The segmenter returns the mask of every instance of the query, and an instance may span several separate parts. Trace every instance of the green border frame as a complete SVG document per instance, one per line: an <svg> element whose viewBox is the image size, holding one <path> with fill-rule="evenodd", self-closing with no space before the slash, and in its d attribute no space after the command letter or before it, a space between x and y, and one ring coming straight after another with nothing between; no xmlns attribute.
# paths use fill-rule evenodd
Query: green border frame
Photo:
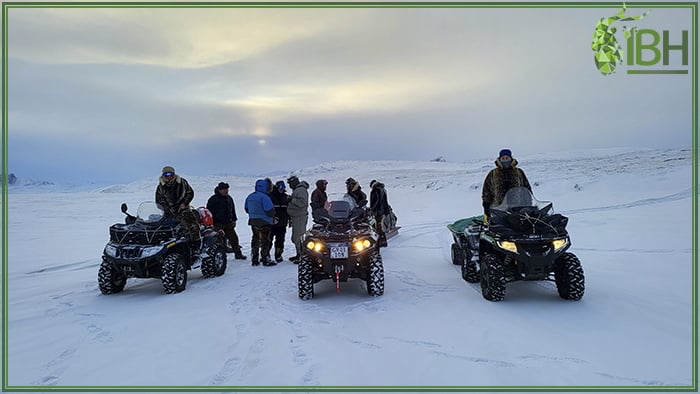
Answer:
<svg viewBox="0 0 700 394"><path fill-rule="evenodd" d="M689 8L692 13L692 105L692 303L692 384L688 386L8 386L8 270L7 266L8 228L8 100L7 79L8 29L8 9L13 8L620 8L620 1L582 2L566 2L562 1L544 2L539 1L525 2L404 2L235 2L137 2L43 2L39 1L15 2L2 2L2 154L1 158L2 228L2 390L10 392L164 392L223 392L228 391L251 392L359 392L558 392L562 391L577 392L598 392L602 391L625 392L698 392L698 204L698 28L698 1L673 1L665 2L657 0L649 2L626 2L628 8Z"/></svg>

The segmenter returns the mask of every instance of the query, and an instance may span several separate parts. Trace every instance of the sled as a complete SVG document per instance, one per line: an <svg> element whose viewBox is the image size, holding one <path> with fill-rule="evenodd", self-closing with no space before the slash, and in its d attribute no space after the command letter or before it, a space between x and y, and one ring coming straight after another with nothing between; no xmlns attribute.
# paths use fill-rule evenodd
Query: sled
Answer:
<svg viewBox="0 0 700 394"><path fill-rule="evenodd" d="M483 215L479 215L458 220L453 223L447 225L447 227L451 232L454 242L452 246L452 262L456 265L461 265L461 260L460 256L466 255L469 250L478 250L479 240L479 235L482 229L483 223Z"/></svg>

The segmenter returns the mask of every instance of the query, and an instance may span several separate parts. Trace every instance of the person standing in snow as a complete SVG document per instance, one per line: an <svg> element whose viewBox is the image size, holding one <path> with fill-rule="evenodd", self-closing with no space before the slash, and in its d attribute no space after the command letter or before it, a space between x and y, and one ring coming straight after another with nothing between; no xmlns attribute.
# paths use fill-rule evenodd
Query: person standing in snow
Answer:
<svg viewBox="0 0 700 394"><path fill-rule="evenodd" d="M214 188L214 194L208 200L206 207L211 213L213 218L214 228L223 231L231 246L236 259L246 260L246 256L242 252L239 243L239 239L235 229L237 218L234 201L229 194L229 186L226 182L221 182Z"/></svg>
<svg viewBox="0 0 700 394"><path fill-rule="evenodd" d="M484 182L482 192L482 204L484 212L484 220L487 224L490 206L500 204L508 190L515 187L525 187L532 192L530 184L523 170L517 167L518 161L512 157L511 149L503 149L499 152L499 156L495 162L496 168L492 169L487 175Z"/></svg>
<svg viewBox="0 0 700 394"><path fill-rule="evenodd" d="M362 191L360 186L358 182L354 179L350 177L346 181L347 194L351 196L355 202L357 207L362 208L366 206L367 202L367 198L366 194Z"/></svg>
<svg viewBox="0 0 700 394"><path fill-rule="evenodd" d="M252 235L251 244L252 266L258 266L262 260L263 266L273 266L277 264L270 257L271 241L270 234L275 214L274 206L268 192L270 188L270 183L268 180L260 179L255 182L255 191L248 196L245 201L245 210L249 217L248 223L251 227Z"/></svg>
<svg viewBox="0 0 700 394"><path fill-rule="evenodd" d="M189 206L194 197L194 192L192 188L186 180L175 173L175 169L171 166L163 167L155 193L155 202L161 206L164 211L164 217L175 217L187 232L189 237L190 247L193 255L198 256L201 245L201 240L197 214Z"/></svg>
<svg viewBox="0 0 700 394"><path fill-rule="evenodd" d="M290 219L287 211L289 199L289 195L286 194L286 189L284 181L278 181L275 185L270 195L275 211L277 222L272 225L271 234L271 242L273 242L275 251L275 262L282 262L283 260L282 254L284 250L284 244L286 233L286 229Z"/></svg>
<svg viewBox="0 0 700 394"><path fill-rule="evenodd" d="M326 190L328 183L325 179L320 179L316 181L316 189L312 192L310 205L311 209L312 216L315 220L320 217L328 217L329 215L326 206L328 199Z"/></svg>
<svg viewBox="0 0 700 394"><path fill-rule="evenodd" d="M375 220L376 226L376 230L378 234L378 245L382 247L387 247L387 242L384 225L385 218L392 210L388 202L387 195L384 184L373 179L370 183L370 212Z"/></svg>
<svg viewBox="0 0 700 394"><path fill-rule="evenodd" d="M302 248L301 242L301 238L306 230L308 219L308 213L309 201L308 190L309 184L305 181L300 181L297 176L290 176L287 181L292 190L292 194L288 206L287 211L290 217L290 224L292 228L291 240L294 244L296 249L296 255L288 259L296 264L300 260Z"/></svg>

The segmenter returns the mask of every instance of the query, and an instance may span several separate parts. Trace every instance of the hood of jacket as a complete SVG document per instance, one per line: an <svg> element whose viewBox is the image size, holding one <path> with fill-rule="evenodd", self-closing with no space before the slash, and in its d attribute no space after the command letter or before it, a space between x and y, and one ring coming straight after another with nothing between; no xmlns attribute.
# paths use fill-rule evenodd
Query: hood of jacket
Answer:
<svg viewBox="0 0 700 394"><path fill-rule="evenodd" d="M179 175L175 174L174 177L173 181L172 183L168 183L163 176L160 176L159 178L159 182L162 186L166 186L166 187L171 185L178 184L182 183L181 178Z"/></svg>
<svg viewBox="0 0 700 394"><path fill-rule="evenodd" d="M255 191L257 192L261 192L267 194L269 190L269 184L268 180L264 179L260 179L256 181L255 186Z"/></svg>

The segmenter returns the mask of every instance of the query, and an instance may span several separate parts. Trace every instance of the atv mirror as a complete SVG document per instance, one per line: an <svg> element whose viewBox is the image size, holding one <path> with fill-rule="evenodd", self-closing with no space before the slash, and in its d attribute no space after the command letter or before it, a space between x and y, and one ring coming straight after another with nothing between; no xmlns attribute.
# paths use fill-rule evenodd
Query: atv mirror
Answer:
<svg viewBox="0 0 700 394"><path fill-rule="evenodd" d="M126 203L122 203L121 206L121 212L125 214L126 214L126 213L128 209L127 205Z"/></svg>

